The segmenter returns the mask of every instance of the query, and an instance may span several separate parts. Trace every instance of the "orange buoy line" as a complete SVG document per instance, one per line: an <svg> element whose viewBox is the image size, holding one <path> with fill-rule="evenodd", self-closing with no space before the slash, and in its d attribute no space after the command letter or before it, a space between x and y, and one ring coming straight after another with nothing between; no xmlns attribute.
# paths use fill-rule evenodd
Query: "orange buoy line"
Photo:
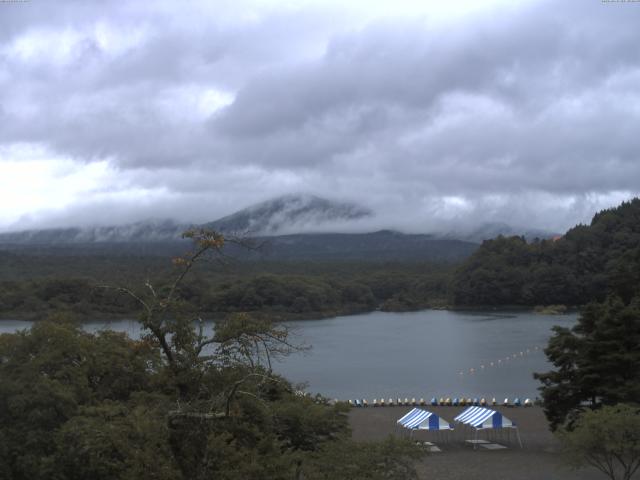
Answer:
<svg viewBox="0 0 640 480"><path fill-rule="evenodd" d="M535 346L518 351L499 359L486 362L477 367L471 367L465 370L461 370L458 372L458 376L462 377L466 374L469 375L473 375L479 372L486 371L492 368L499 367L509 363L520 357L524 357L536 352L543 350L543 347L537 345Z"/></svg>

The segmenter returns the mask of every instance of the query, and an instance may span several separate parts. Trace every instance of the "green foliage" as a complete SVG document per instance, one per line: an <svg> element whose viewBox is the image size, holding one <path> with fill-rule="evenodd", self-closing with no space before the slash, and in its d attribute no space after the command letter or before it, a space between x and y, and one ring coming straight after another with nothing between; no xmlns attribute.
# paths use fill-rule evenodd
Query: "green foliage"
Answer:
<svg viewBox="0 0 640 480"><path fill-rule="evenodd" d="M256 365L249 367L218 350L215 358L216 368L196 366L199 387L188 389L188 396L180 396L166 362L159 362L160 349L145 341L133 341L112 332L87 334L70 322L41 321L32 330L0 336L0 471L8 480L39 479L169 479L190 478L261 479L291 479L296 472L304 472L307 478L366 478L361 476L340 476L341 470L365 472L373 478L383 478L384 470L390 472L385 478L410 478L416 452L394 443L359 446L348 440L346 408L342 403L331 407L322 399L296 395L289 383ZM229 324L220 335L229 340L238 336L240 324L235 321L233 336ZM239 384L227 416L224 411L225 402L235 384ZM270 332L263 327L249 328L239 336Z"/></svg>
<svg viewBox="0 0 640 480"><path fill-rule="evenodd" d="M56 446L55 465L56 475L61 478L106 480L115 478L135 480L140 478L155 479L180 478L180 473L173 460L168 441L168 430L163 418L167 407L165 398L159 398L161 405L156 405L157 401L151 395L139 396L128 403L107 401L92 407L84 407L58 430L53 438Z"/></svg>
<svg viewBox="0 0 640 480"><path fill-rule="evenodd" d="M418 479L415 469L415 461L424 455L424 451L414 444L406 440L399 440L390 436L385 442L358 443L350 441L339 444L329 444L324 447L312 457L312 462L305 471L305 478L312 480L327 480L339 478L353 480L391 480Z"/></svg>
<svg viewBox="0 0 640 480"><path fill-rule="evenodd" d="M580 415L572 430L562 429L558 435L562 443L564 455L571 466L578 468L587 465L591 465L613 480L630 480L640 466L640 411L637 406L633 406L620 404L615 406L606 406L594 411L587 411Z"/></svg>
<svg viewBox="0 0 640 480"><path fill-rule="evenodd" d="M640 349L640 295L626 304L618 297L611 296L603 302L590 304L584 308L577 324L571 329L556 327L545 352L555 369L549 372L535 375L542 383L541 391L547 416L553 429L566 422L571 423L586 403L591 406L612 405L623 402L632 403L640 400Z"/></svg>
<svg viewBox="0 0 640 480"><path fill-rule="evenodd" d="M154 287L148 280L139 290L122 287L113 289L139 304L143 338L137 342L115 332L86 333L65 314L37 323L29 331L0 335L0 474L9 480L137 479L178 480L182 479L275 480L297 478L414 478L413 463L421 452L401 442L359 445L350 441L345 405L330 405L321 397L311 398L297 393L289 382L271 372L271 359L304 348L291 342L286 328L262 318L237 313L218 323L212 337L193 325L198 318L193 299L202 299L202 292L184 282L187 275L204 253L217 252L224 244L223 237L204 231L189 232L196 245L195 251L176 260L173 280ZM73 282L62 282L46 289L46 298L65 298L76 302L83 289ZM288 293L278 281L259 279L255 283L258 294L268 303ZM328 295L325 286L305 281L303 286ZM360 288L351 286L346 295L347 301L362 294Z"/></svg>
<svg viewBox="0 0 640 480"><path fill-rule="evenodd" d="M640 199L636 198L614 209L606 210L595 215L589 227L580 225L570 230L560 240L537 240L529 244L521 237L499 237L493 240L488 240L456 271L451 288L452 301L458 305L550 305L555 304L582 305L594 300L603 300L608 293L615 293L627 302L640 289Z"/></svg>
<svg viewBox="0 0 640 480"><path fill-rule="evenodd" d="M152 373L159 360L158 354L141 342L133 342L124 335L111 332L89 335L72 323L46 321L37 324L29 331L0 336L0 412L1 438L6 442L0 450L8 452L8 468L16 479L53 478L56 471L58 430L80 414L83 407L110 401L126 402L135 393L150 389Z"/></svg>
<svg viewBox="0 0 640 480"><path fill-rule="evenodd" d="M451 267L446 265L370 264L361 263L327 264L283 263L237 264L239 271L213 270L208 264L197 265L190 277L181 282L178 288L181 301L209 316L221 318L230 313L249 312L276 319L315 318L374 310L379 307L384 310L395 311L413 310L446 304ZM73 271L57 257L40 259L44 264L44 270L52 269L54 274L44 277L34 272L34 277L28 280L18 278L18 272L0 272L7 279L0 282L0 316L11 318L41 318L51 312L66 311L83 318L132 316L139 306L133 298L121 295L113 289L104 288L106 278L113 284L134 286L146 282L146 272L151 269L160 270L154 263L154 257L146 259L147 263L133 262L126 274L114 265L104 264L102 258L80 257L80 267ZM165 284L171 281L171 271L165 270L158 276ZM84 267L88 273L86 277L78 276ZM26 261L37 261L30 257L24 257ZM66 259L75 264L75 259Z"/></svg>

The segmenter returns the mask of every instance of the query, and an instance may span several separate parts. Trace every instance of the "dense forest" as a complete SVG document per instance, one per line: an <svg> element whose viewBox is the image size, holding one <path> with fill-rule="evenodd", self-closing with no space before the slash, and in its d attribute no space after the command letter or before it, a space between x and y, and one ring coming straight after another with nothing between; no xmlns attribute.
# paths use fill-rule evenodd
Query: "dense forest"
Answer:
<svg viewBox="0 0 640 480"><path fill-rule="evenodd" d="M444 306L447 301L447 288L454 266L449 264L346 262L251 262L230 260L223 264L206 263L197 266L192 276L180 285L182 297L200 308L208 316L217 317L236 312L259 312L274 319L293 318L314 318L368 311L376 309L398 311ZM0 315L6 318L41 318L51 312L66 311L82 318L126 316L135 311L135 304L112 287L141 285L148 278L167 278L172 272L167 258L149 257L36 256L7 253L0 256Z"/></svg>
<svg viewBox="0 0 640 480"><path fill-rule="evenodd" d="M425 452L407 441L354 443L350 438L345 404L331 404L320 396L310 397L270 369L272 360L305 349L289 338L287 327L243 314L233 314L216 324L214 336L207 336L193 324L194 304L183 301L181 285L205 253L217 252L225 239L216 234L203 233L196 236L197 251L176 259L173 275L164 289L149 283L141 289L120 291L134 300L145 334L138 341L116 332L88 333L66 315L58 313L36 324L30 329L0 337L0 478L11 480L42 480L182 479L263 480L348 478L353 479L416 479L414 461Z"/></svg>
<svg viewBox="0 0 640 480"><path fill-rule="evenodd" d="M235 312L254 312L273 319L316 318L375 310L402 311L429 308L485 306L583 305L593 300L602 300L610 293L616 293L626 300L630 299L640 283L640 199L634 200L596 214L590 225L578 225L559 238L527 241L522 237L501 237L485 241L474 254L460 265L450 263L357 261L256 261L225 259L221 262L199 264L190 278L181 285L182 297L200 308L204 314L216 318ZM70 253L49 255L37 250L20 252L0 252L0 316L6 318L41 318L51 312L66 311L80 318L128 316L136 310L132 301L112 287L125 287L142 284L148 278L166 278L172 273L168 259L154 255L74 255Z"/></svg>
<svg viewBox="0 0 640 480"><path fill-rule="evenodd" d="M477 251L456 271L450 287L450 297L454 305L545 305L560 304L576 306L595 300L601 301L610 293L616 293L626 301L630 299L640 284L640 199L636 198L617 207L600 212L595 215L590 225L579 225L569 230L563 237L550 240L536 240L530 243L519 237L501 237L485 241Z"/></svg>

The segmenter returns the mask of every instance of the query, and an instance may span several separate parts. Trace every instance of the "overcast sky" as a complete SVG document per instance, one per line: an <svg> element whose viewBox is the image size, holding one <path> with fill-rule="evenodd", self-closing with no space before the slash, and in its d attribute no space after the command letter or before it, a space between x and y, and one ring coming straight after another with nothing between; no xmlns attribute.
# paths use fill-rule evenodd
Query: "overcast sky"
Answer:
<svg viewBox="0 0 640 480"><path fill-rule="evenodd" d="M596 210L617 204L640 193L640 3L593 0L505 1L378 1L374 0L280 1L275 0L112 2L33 0L0 4L0 230L82 224L114 224L154 217L198 221L212 220L253 203L285 193L304 192L359 203L376 211L382 227L419 231L435 230L440 223L493 221L558 230L589 220Z"/></svg>

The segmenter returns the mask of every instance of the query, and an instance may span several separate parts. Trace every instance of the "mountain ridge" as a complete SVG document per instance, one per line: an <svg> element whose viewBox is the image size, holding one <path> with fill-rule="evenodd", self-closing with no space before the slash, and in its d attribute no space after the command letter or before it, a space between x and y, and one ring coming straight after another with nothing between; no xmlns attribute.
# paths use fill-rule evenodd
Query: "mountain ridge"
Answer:
<svg viewBox="0 0 640 480"><path fill-rule="evenodd" d="M204 227L223 232L264 235L299 233L296 229L300 230L310 226L319 226L333 222L341 222L357 220L372 216L373 212L369 209L353 203L334 201L308 194L291 194L274 198L248 207L214 221L204 224Z"/></svg>
<svg viewBox="0 0 640 480"><path fill-rule="evenodd" d="M216 230L226 234L243 236L276 238L280 236L293 235L301 242L304 235L318 235L322 233L347 234L344 230L352 230L353 225L365 226L357 222L371 220L375 215L369 208L350 202L341 202L307 194L289 194L267 200L242 209L213 221L202 224L188 224L169 219L151 219L123 225L45 229L0 233L0 245L19 245L80 246L116 244L139 244L183 243L182 232L192 228L203 228ZM458 229L447 232L423 233L405 233L390 229L374 229L358 235L374 234L384 231L393 232L398 235L423 235L425 240L461 241L480 244L483 240L500 236L524 236L528 239L553 237L552 233L539 230L518 229L507 224L494 222L482 224L474 228Z"/></svg>

